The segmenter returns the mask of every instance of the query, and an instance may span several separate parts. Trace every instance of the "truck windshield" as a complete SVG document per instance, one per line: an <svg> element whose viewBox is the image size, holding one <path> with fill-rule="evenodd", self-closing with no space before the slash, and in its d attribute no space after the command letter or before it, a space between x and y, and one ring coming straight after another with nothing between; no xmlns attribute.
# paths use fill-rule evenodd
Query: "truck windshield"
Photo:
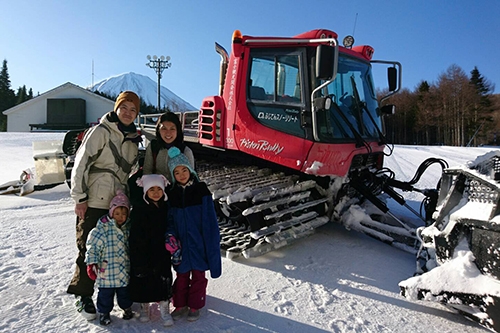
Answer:
<svg viewBox="0 0 500 333"><path fill-rule="evenodd" d="M330 96L333 103L329 110L320 111L317 116L319 137L321 141L332 142L344 141L355 138L354 131L358 132L363 139L372 140L380 139L380 132L382 128L382 121L378 111L378 106L371 72L371 68L369 64L344 55L339 55L338 73L334 81L321 90L321 96Z"/></svg>

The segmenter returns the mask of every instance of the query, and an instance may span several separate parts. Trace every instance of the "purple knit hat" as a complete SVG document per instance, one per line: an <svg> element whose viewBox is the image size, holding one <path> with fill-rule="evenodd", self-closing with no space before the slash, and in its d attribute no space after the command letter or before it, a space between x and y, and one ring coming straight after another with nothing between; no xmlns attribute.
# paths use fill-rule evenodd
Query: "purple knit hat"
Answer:
<svg viewBox="0 0 500 333"><path fill-rule="evenodd" d="M128 198L122 190L118 190L116 193L116 196L112 199L110 203L109 215L112 219L114 210L118 207L125 207L128 211L130 208L130 202Z"/></svg>

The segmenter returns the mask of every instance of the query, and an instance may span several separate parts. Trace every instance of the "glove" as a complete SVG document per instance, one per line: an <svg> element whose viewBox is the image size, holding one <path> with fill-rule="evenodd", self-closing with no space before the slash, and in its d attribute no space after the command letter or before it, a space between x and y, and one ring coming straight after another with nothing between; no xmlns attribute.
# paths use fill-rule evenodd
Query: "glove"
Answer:
<svg viewBox="0 0 500 333"><path fill-rule="evenodd" d="M180 250L180 242L178 242L174 236L170 234L169 233L166 237L165 246L166 250L170 252L173 255L176 251Z"/></svg>
<svg viewBox="0 0 500 333"><path fill-rule="evenodd" d="M172 264L176 266L181 264L182 259L181 250L179 247L172 255Z"/></svg>
<svg viewBox="0 0 500 333"><path fill-rule="evenodd" d="M98 271L98 267L97 264L89 264L91 265L87 265L87 275L88 275L90 279L95 281L97 278Z"/></svg>

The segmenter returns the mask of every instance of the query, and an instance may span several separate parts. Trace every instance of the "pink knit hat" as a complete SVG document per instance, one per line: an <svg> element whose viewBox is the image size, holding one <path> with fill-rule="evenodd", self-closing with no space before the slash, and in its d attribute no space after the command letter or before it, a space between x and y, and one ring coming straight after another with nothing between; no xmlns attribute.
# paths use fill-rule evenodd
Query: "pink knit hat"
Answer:
<svg viewBox="0 0 500 333"><path fill-rule="evenodd" d="M113 213L116 208L119 207L125 207L128 211L130 208L130 203L128 198L122 190L117 190L116 195L111 201L110 203L109 216L113 218Z"/></svg>

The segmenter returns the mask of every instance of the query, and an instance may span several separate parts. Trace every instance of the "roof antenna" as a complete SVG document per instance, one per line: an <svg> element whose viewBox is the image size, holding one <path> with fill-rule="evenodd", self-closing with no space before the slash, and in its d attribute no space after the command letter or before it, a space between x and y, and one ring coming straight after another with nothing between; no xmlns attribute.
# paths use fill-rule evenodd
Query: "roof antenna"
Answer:
<svg viewBox="0 0 500 333"><path fill-rule="evenodd" d="M352 36L354 37L355 33L355 30L357 21L358 13L356 13L355 21L354 24Z"/></svg>
<svg viewBox="0 0 500 333"><path fill-rule="evenodd" d="M91 86L93 90L94 82L94 61L92 58L92 82Z"/></svg>

